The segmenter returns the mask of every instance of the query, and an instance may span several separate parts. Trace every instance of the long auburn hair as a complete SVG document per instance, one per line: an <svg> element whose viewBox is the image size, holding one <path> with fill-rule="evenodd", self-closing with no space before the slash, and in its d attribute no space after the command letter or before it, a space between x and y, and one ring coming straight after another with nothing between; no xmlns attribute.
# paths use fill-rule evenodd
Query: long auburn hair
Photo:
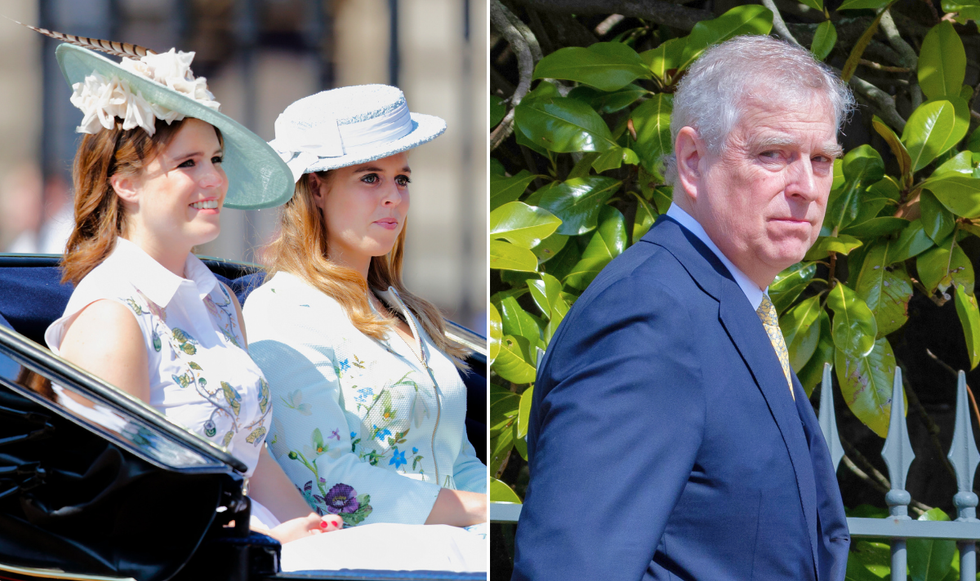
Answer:
<svg viewBox="0 0 980 581"><path fill-rule="evenodd" d="M93 269L104 261L112 251L117 237L125 233L127 220L121 200L114 191L109 180L116 174L137 176L157 154L167 147L183 124L184 120L169 123L157 119L155 135L151 137L143 128L123 129L121 120L116 119L113 128L84 136L77 150L73 165L74 211L75 225L67 243L65 253L61 261L62 283L69 282L76 284ZM220 143L220 131L215 128Z"/></svg>
<svg viewBox="0 0 980 581"><path fill-rule="evenodd" d="M469 353L467 349L449 340L445 334L445 321L439 310L432 304L408 291L401 280L406 231L404 226L391 250L387 255L372 257L366 282L358 272L328 259L327 225L319 208L315 203L309 176L304 174L296 185L293 196L282 209L278 237L267 247L264 256L270 278L276 273L282 271L295 275L341 304L355 328L366 335L379 340L384 339L392 324L375 314L370 307L368 296L369 288L386 289L390 286L396 289L401 299L412 312L437 347L449 356L458 367L465 368L463 360ZM331 171L315 173L321 182L330 187Z"/></svg>

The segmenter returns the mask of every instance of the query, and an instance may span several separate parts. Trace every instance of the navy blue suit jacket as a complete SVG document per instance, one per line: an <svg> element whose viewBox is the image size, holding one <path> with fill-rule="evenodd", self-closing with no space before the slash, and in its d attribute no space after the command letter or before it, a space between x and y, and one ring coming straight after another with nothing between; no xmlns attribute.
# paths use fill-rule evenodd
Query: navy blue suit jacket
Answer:
<svg viewBox="0 0 980 581"><path fill-rule="evenodd" d="M703 581L792 580L843 581L850 540L835 472L812 407L794 376L795 402L761 321L725 267L702 242L671 219L662 216L646 236L608 265L567 313L539 366L527 441L531 479L517 530L514 580L694 579Z"/></svg>

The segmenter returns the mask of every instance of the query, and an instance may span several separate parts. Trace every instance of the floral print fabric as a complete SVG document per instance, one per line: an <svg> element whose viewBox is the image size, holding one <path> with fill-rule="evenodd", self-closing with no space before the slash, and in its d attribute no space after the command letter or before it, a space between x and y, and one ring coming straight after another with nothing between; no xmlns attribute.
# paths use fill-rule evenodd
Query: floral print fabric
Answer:
<svg viewBox="0 0 980 581"><path fill-rule="evenodd" d="M268 380L275 405L274 418L268 440L273 455L316 512L339 514L348 525L379 522L421 524L426 520L441 487L486 492L487 470L477 457L465 434L466 389L453 363L430 342L409 312L406 316L415 336L421 339L421 357L394 331L382 342L363 335L351 324L340 304L289 273L280 272L250 295L243 309L250 339L250 352ZM407 312L393 289L375 293L393 308Z"/></svg>
<svg viewBox="0 0 980 581"><path fill-rule="evenodd" d="M174 422L227 449L246 464L251 475L272 420L272 398L268 383L242 346L244 342L232 296L199 259L189 254L185 267L186 280L178 277L156 262L132 242L119 238L113 253L78 284L63 315L47 329L44 340L56 355L68 323L79 312L94 301L105 299L118 301L132 312L144 336L150 374L150 404Z"/></svg>

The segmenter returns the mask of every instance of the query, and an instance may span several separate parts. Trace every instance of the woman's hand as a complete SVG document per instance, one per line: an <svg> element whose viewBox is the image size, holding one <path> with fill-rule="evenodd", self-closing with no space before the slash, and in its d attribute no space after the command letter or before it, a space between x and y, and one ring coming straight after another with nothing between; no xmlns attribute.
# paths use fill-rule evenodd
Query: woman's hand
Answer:
<svg viewBox="0 0 980 581"><path fill-rule="evenodd" d="M257 531L272 537L283 544L309 536L337 530L343 528L343 520L337 515L326 515L322 517L311 511L307 516L291 519L270 530L256 529Z"/></svg>

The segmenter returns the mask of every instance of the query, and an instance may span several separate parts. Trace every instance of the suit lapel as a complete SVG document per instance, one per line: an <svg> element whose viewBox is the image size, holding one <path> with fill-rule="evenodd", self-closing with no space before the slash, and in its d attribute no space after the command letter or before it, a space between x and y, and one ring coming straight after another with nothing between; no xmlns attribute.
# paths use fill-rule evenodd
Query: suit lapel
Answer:
<svg viewBox="0 0 980 581"><path fill-rule="evenodd" d="M719 320L746 364L765 400L785 443L795 473L813 558L817 562L816 532L817 524L814 472L797 405L787 391L786 378L764 327L742 291L723 264L703 242L668 217L661 217L658 223L644 239L667 249L679 260L699 286L719 302ZM796 397L805 399L805 393L794 374L793 380Z"/></svg>

